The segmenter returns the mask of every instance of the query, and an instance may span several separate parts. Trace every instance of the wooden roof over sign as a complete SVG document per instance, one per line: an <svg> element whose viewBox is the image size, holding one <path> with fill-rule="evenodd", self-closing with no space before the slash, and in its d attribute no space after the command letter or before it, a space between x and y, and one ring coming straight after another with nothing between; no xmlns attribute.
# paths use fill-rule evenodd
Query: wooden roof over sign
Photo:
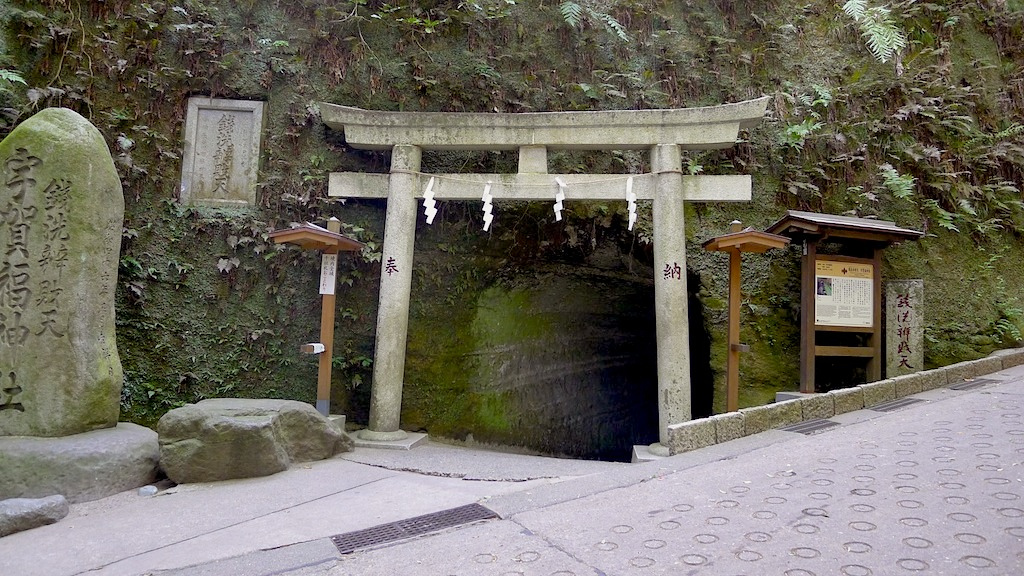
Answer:
<svg viewBox="0 0 1024 576"><path fill-rule="evenodd" d="M704 248L711 251L727 251L733 249L745 252L763 253L770 249L785 248L791 240L783 236L755 230L748 227L740 231L730 233L712 238L702 244Z"/></svg>
<svg viewBox="0 0 1024 576"><path fill-rule="evenodd" d="M820 240L827 238L849 239L888 243L919 239L925 234L920 231L899 227L894 222L865 218L860 218L827 214L790 210L782 218L767 228L766 232L794 238L805 238Z"/></svg>
<svg viewBox="0 0 1024 576"><path fill-rule="evenodd" d="M305 223L291 228L276 230L269 234L269 238L279 244L283 243L294 244L305 250L318 250L326 252L351 251L359 251L366 247L363 243L341 234L333 232L322 227L309 223Z"/></svg>

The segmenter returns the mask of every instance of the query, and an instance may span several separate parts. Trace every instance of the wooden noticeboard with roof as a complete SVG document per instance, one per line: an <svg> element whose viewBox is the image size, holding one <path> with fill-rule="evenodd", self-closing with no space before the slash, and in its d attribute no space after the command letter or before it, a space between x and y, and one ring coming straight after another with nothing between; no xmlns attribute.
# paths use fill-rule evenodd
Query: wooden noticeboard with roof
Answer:
<svg viewBox="0 0 1024 576"><path fill-rule="evenodd" d="M770 249L779 249L788 246L790 240L784 237L754 230L748 227L744 229L739 221L734 221L730 227L730 232L724 235L712 238L703 243L703 247L708 250L726 252L730 254L729 272L729 301L728 346L726 389L726 408L729 413L738 410L739 390L739 353L749 351L749 347L740 343L740 321L741 281L740 276L741 252L763 253Z"/></svg>
<svg viewBox="0 0 1024 576"><path fill-rule="evenodd" d="M320 285L319 292L322 298L320 342L303 345L301 349L306 353L319 355L316 409L325 416L330 416L331 374L334 331L336 276L338 253L344 251L359 251L365 248L364 244L340 233L341 221L333 217L328 220L326 228L307 223L271 232L269 236L275 243L296 245L304 250L315 250L322 253Z"/></svg>
<svg viewBox="0 0 1024 576"><path fill-rule="evenodd" d="M883 339L881 289L881 251L891 244L921 238L922 232L899 227L892 222L790 210L781 219L767 228L766 232L788 237L802 245L800 393L815 393L815 364L818 357L841 357L862 358L866 360L866 377L868 382L880 380L882 376L882 345Z"/></svg>

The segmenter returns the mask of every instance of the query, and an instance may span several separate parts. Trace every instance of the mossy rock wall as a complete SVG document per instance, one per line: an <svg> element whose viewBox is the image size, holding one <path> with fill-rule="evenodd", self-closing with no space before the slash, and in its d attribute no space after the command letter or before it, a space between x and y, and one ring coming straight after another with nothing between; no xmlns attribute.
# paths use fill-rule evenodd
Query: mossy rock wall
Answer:
<svg viewBox="0 0 1024 576"><path fill-rule="evenodd" d="M383 110L503 112L688 107L774 96L765 121L729 150L687 153L683 168L695 174L750 174L755 185L752 203L689 205L686 234L690 290L707 331L695 392L714 382L714 411L723 409L728 258L700 250L701 242L726 230L731 219L761 229L792 208L887 219L926 232L925 239L886 251L883 279L921 278L925 280L927 366L979 357L1021 340L1024 207L1024 5L1020 2L888 3L909 44L896 61L877 62L839 3L617 1L596 5L573 27L561 16L558 3L523 1L375 3L310 0L287 2L202 0L74 2L15 0L0 3L5 36L0 70L0 136L44 106L72 107L100 128L113 154L127 200L117 297L117 339L125 374L121 414L149 425L171 407L216 395L314 399L316 362L296 351L319 333L318 257L274 246L265 234L292 222L337 216L369 249L340 262L333 404L362 424L370 386L384 201L340 201L327 196L327 174L334 171L387 172L389 154L355 150L319 120L319 101ZM575 292L558 297L579 302L573 321L555 311L540 288L559 294L568 289L535 281L556 267L585 284L612 272L629 276L608 308L653 277L649 205L641 204L637 229L626 231L626 203L568 203L563 222L554 222L548 206L498 203L492 232L483 234L478 203L447 202L432 229L419 222L403 425L447 436L498 439L528 430L540 437L566 422L559 414L532 422L530 395L489 388L504 380L498 355L472 355L519 331L584 323L600 306ZM258 203L243 213L196 209L177 202L186 101L192 95L261 100L269 107ZM799 247L744 258L742 341L752 346L741 362L741 407L765 403L779 390L796 390L798 377ZM550 172L635 173L650 170L644 154L551 152ZM426 153L426 172L513 172L517 162L513 153ZM607 368L607 375L588 373L591 382L628 386L613 352L580 340L572 350ZM518 346L525 365L541 364L552 347ZM520 329L497 322L509 315L526 320ZM594 263L608 257L627 260L620 268ZM447 346L450 362L437 365L437 349Z"/></svg>

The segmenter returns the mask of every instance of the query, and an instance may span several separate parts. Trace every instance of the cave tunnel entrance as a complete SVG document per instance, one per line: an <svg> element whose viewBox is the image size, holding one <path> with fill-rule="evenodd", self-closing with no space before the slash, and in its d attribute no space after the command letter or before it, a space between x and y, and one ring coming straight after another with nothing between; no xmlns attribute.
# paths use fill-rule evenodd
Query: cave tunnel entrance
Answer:
<svg viewBox="0 0 1024 576"><path fill-rule="evenodd" d="M630 462L634 445L648 445L659 440L659 427L654 289L650 282L588 269L548 264L488 290L482 295L474 324L475 347L472 368L476 391L502 400L485 408L488 416L498 407L507 426L496 432L480 421L466 427L476 441L520 447L552 456ZM710 340L701 303L691 289L689 300L690 355L693 417L710 416L713 402ZM692 271L688 273L690 286L699 286L699 277Z"/></svg>

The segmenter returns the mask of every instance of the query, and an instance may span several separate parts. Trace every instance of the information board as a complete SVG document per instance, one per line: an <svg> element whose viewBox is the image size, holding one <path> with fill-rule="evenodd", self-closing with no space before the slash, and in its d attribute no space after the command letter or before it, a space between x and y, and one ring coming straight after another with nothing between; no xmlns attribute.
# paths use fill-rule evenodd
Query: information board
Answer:
<svg viewBox="0 0 1024 576"><path fill-rule="evenodd" d="M858 327L873 327L873 287L874 275L873 264L825 260L815 260L815 324L819 326Z"/></svg>

